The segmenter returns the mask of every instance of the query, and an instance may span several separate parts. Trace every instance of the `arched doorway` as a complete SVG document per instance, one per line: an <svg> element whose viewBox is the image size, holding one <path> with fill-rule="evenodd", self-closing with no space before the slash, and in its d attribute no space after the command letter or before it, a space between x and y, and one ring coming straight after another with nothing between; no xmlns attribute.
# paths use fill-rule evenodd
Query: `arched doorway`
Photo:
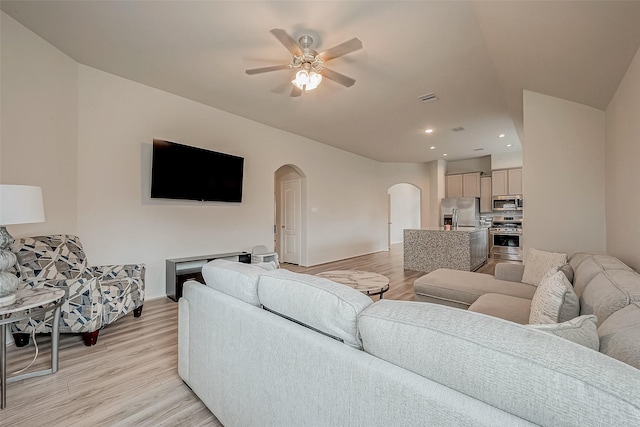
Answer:
<svg viewBox="0 0 640 427"><path fill-rule="evenodd" d="M274 238L274 246L281 262L301 265L305 265L307 257L306 250L306 217L304 207L306 203L306 178L301 169L294 165L284 165L274 172L274 180L275 217Z"/></svg>
<svg viewBox="0 0 640 427"><path fill-rule="evenodd" d="M388 237L389 245L403 242L403 229L417 229L421 227L421 192L419 188L413 184L403 183L392 185L388 190L389 200L389 221Z"/></svg>

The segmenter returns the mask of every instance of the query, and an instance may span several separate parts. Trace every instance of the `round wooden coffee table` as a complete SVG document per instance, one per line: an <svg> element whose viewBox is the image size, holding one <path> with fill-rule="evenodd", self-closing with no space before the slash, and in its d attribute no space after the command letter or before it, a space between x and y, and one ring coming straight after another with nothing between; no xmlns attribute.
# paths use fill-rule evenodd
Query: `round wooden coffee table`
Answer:
<svg viewBox="0 0 640 427"><path fill-rule="evenodd" d="M316 276L322 277L351 287L369 296L379 295L382 300L383 295L389 288L389 279L381 274L356 270L333 270L316 274Z"/></svg>

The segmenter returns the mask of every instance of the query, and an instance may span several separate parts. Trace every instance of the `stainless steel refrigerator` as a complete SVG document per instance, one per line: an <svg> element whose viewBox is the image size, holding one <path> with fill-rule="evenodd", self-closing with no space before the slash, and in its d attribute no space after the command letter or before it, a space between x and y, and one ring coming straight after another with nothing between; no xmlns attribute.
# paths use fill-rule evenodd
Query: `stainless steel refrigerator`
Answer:
<svg viewBox="0 0 640 427"><path fill-rule="evenodd" d="M457 209L458 226L463 227L478 227L480 216L480 202L479 198L473 197L462 197L460 198L443 198L441 201L441 217L440 226L453 225L453 217L454 209Z"/></svg>

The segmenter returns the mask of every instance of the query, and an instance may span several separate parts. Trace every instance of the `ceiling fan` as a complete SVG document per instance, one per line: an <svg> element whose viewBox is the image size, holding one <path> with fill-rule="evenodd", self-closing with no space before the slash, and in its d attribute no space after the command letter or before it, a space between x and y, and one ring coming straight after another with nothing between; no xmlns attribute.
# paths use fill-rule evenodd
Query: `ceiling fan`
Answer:
<svg viewBox="0 0 640 427"><path fill-rule="evenodd" d="M248 69L244 72L249 75L288 69L299 69L294 80L292 80L293 86L291 96L300 96L303 91L307 92L316 88L325 77L349 88L355 83L354 79L325 67L324 63L360 49L364 46L358 38L354 38L319 53L311 48L314 40L309 36L301 36L297 43L284 29L272 29L271 33L292 53L293 59L290 64L286 64L260 68Z"/></svg>

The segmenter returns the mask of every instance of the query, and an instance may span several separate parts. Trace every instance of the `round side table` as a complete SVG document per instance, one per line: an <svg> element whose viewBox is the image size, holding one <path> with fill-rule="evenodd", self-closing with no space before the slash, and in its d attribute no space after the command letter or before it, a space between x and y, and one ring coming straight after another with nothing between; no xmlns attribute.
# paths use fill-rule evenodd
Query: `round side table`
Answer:
<svg viewBox="0 0 640 427"><path fill-rule="evenodd" d="M28 378L55 373L58 369L58 355L60 308L66 297L65 289L49 288L35 289L27 288L18 290L15 303L0 307L0 343L1 395L2 395L0 409L4 409L6 405L6 383L18 381ZM52 310L54 311L51 338L52 345L51 352L51 368L44 370L27 373L7 378L6 371L6 329L8 325L23 320L36 317L43 317Z"/></svg>

